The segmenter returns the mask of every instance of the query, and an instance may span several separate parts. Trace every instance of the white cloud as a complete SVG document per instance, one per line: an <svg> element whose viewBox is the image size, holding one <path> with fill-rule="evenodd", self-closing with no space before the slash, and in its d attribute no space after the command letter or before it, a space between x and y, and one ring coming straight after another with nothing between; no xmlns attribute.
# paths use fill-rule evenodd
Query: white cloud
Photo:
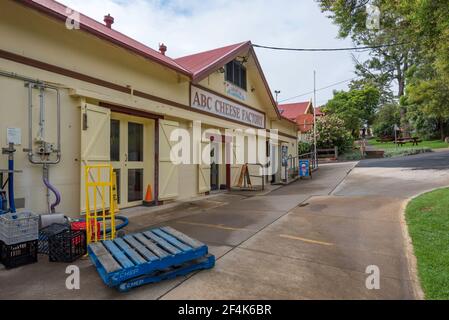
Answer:
<svg viewBox="0 0 449 320"><path fill-rule="evenodd" d="M113 28L138 40L153 48L157 48L160 42L164 42L168 47L167 55L177 57L248 40L256 44L292 47L338 47L353 46L349 40L336 39L337 28L320 10L316 2L312 0L280 0L276 1L252 0L130 0L59 0L64 4L99 21L103 21L103 16L109 13L116 19ZM319 53L307 52L286 52L255 49L272 90L281 90L280 100L313 90L313 70L317 70L317 88L354 77L352 60L348 52ZM317 101L322 104L332 97L332 90L347 88L347 82L338 86L318 92ZM307 100L313 97L309 94L295 100Z"/></svg>

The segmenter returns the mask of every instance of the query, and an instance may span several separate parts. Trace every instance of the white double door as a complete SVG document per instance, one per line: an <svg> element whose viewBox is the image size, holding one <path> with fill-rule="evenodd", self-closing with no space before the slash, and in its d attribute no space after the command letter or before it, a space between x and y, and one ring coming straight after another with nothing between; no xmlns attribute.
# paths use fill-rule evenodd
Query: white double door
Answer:
<svg viewBox="0 0 449 320"><path fill-rule="evenodd" d="M150 183L151 174L150 174L152 162L150 148L151 143L150 138L155 136L149 131L153 128L150 124L151 120L136 117L112 113L110 127L111 131L110 135L111 155L110 160L116 174L117 180L117 188L119 207L122 208L140 205L144 199L148 183Z"/></svg>

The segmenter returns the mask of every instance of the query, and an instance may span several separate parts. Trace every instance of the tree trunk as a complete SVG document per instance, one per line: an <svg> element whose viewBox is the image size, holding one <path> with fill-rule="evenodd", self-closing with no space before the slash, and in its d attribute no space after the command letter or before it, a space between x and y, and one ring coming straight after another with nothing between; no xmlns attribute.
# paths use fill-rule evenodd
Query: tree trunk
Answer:
<svg viewBox="0 0 449 320"><path fill-rule="evenodd" d="M441 119L439 120L440 134L441 140L444 141L445 137L444 122L445 121Z"/></svg>

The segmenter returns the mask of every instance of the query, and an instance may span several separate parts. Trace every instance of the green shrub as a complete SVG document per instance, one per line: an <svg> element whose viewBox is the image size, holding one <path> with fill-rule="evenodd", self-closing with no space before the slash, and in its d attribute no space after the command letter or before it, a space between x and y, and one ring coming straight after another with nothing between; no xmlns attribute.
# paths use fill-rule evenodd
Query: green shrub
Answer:
<svg viewBox="0 0 449 320"><path fill-rule="evenodd" d="M362 159L361 152L359 151L352 151L343 154L338 157L340 159L338 160L349 161L355 161L360 160Z"/></svg>
<svg viewBox="0 0 449 320"><path fill-rule="evenodd" d="M387 158L397 157L414 155L423 153L432 152L432 148L399 148L395 149L391 149L385 150L384 157Z"/></svg>
<svg viewBox="0 0 449 320"><path fill-rule="evenodd" d="M326 115L325 117L321 117L317 119L317 148L329 148L338 147L339 153L343 153L347 151L352 149L353 142L353 138L351 134L345 127L344 121L339 118L335 115Z"/></svg>
<svg viewBox="0 0 449 320"><path fill-rule="evenodd" d="M307 142L301 141L299 141L298 144L298 154L300 155L312 152L312 144Z"/></svg>

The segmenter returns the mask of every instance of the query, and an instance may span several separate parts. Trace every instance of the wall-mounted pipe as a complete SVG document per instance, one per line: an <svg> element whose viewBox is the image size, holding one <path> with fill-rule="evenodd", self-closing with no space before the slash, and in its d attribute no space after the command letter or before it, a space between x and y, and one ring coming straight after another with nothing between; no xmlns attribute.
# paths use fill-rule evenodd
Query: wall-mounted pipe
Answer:
<svg viewBox="0 0 449 320"><path fill-rule="evenodd" d="M28 149L24 149L28 154L29 161L34 164L58 164L61 159L61 128L60 124L61 120L61 110L60 112L61 105L60 92L58 88L53 86L48 86L42 83L35 83L29 82L25 84L28 86L28 93L29 97L28 102L28 118L29 130L28 135L29 133ZM44 101L43 97L44 89L48 89L56 91L57 103L57 147L55 151L56 153L56 159L52 160L46 159L41 158L43 157L36 158L33 150L32 127L33 120L32 119L32 111L33 107L32 100L32 91L34 86L40 90L40 119L39 123L40 127L40 135L42 135L46 132L44 130L45 120ZM41 136L40 138L42 139L45 137Z"/></svg>
<svg viewBox="0 0 449 320"><path fill-rule="evenodd" d="M48 211L52 213L56 213L55 208L59 205L61 200L61 196L58 190L52 185L51 185L49 177L49 168L47 164L46 163L43 167L43 181L45 185L47 188L47 201ZM55 202L51 204L50 203L50 197L49 190L52 191L55 196Z"/></svg>
<svg viewBox="0 0 449 320"><path fill-rule="evenodd" d="M55 207L61 202L61 196L57 189L49 182L49 165L58 164L61 159L61 100L59 87L44 82L38 79L34 79L16 74L12 72L8 72L0 70L0 76L11 78L24 81L26 86L28 87L28 149L23 150L27 152L29 161L34 164L43 164L43 181L47 189L47 198L48 212L55 213ZM45 141L45 107L44 94L46 89L53 90L56 92L57 104L57 136L56 149L48 149L48 142ZM39 138L41 142L40 150L36 153L40 156L38 158L33 151L33 134L32 130L33 126L33 120L32 116L33 106L33 89L35 88L39 90L39 98L40 104L39 117ZM56 198L54 203L50 205L50 190L53 192ZM51 153L56 153L56 159L50 160ZM12 181L10 187L13 188L13 184Z"/></svg>

